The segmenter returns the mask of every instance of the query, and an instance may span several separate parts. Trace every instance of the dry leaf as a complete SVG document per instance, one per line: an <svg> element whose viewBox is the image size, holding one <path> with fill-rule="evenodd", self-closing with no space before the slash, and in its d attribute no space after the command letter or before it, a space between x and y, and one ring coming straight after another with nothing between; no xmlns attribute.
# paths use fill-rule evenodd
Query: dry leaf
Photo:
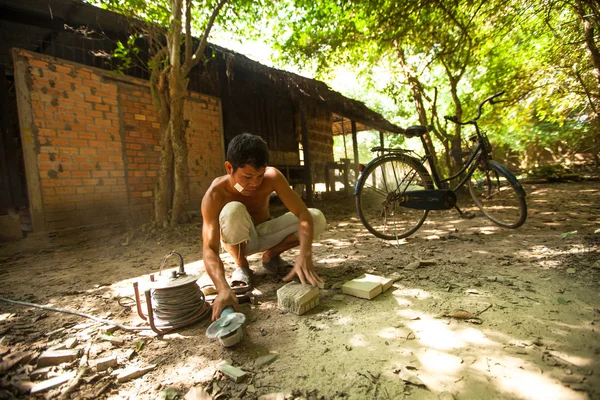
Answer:
<svg viewBox="0 0 600 400"><path fill-rule="evenodd" d="M463 310L456 310L449 314L448 315L448 316L453 318L460 319L469 319L474 318L474 315L471 313L467 311Z"/></svg>

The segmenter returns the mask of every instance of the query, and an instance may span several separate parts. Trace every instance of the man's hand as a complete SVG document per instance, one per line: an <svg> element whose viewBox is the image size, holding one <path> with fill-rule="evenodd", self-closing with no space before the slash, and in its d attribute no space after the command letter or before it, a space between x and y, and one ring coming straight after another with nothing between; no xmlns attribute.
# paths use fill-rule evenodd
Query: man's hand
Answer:
<svg viewBox="0 0 600 400"><path fill-rule="evenodd" d="M222 310L228 306L232 306L235 311L239 311L239 304L236 296L233 291L229 288L228 288L218 293L212 305L212 321L216 320L220 317Z"/></svg>
<svg viewBox="0 0 600 400"><path fill-rule="evenodd" d="M314 268L311 254L303 256L301 255L296 262L294 268L282 279L286 282L292 280L295 274L298 276L302 284L306 284L307 282L316 287L323 288L324 286L324 281L319 277Z"/></svg>

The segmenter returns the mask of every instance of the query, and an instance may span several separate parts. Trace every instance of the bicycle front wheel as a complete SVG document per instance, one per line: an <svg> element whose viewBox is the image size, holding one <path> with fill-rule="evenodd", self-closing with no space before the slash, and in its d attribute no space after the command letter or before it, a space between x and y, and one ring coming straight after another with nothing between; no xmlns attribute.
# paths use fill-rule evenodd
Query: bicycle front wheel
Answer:
<svg viewBox="0 0 600 400"><path fill-rule="evenodd" d="M518 228L525 222L527 215L527 207L525 199L525 193L522 187L514 175L507 170L501 165L493 161L488 161L474 172L468 184L470 193L475 203L488 219L494 223L502 227L512 229Z"/></svg>
<svg viewBox="0 0 600 400"><path fill-rule="evenodd" d="M356 191L356 205L358 214L363 224L371 233L380 238L388 240L406 238L419 229L427 217L429 211L406 208L399 205L400 197L405 191L432 189L432 180L430 175L418 160L405 155L392 155L377 159L367 166L360 176Z"/></svg>

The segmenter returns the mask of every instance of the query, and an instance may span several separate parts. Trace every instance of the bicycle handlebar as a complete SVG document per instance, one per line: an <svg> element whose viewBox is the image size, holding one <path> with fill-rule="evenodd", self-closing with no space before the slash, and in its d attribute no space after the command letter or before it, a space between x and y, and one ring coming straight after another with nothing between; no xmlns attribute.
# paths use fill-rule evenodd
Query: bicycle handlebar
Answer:
<svg viewBox="0 0 600 400"><path fill-rule="evenodd" d="M501 100L493 100L505 93L505 91L503 90L487 98L480 103L478 107L478 112L477 116L473 119L466 122L458 121L457 116L444 116L444 119L460 125L472 124L480 118L482 113L482 108L487 101L491 104L495 104L503 101Z"/></svg>

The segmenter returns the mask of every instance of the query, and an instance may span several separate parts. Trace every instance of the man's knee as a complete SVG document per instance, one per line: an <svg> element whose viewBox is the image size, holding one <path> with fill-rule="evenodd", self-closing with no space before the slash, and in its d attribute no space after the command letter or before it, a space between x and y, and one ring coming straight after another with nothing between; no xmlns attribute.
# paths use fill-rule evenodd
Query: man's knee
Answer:
<svg viewBox="0 0 600 400"><path fill-rule="evenodd" d="M224 206L219 215L219 219L221 234L221 239L224 243L233 245L248 241L250 238L250 226L252 223L251 218L245 206L239 202L229 202Z"/></svg>
<svg viewBox="0 0 600 400"><path fill-rule="evenodd" d="M314 226L313 239L318 241L319 236L325 231L326 220L323 213L319 209L309 208L311 214L313 219L313 228Z"/></svg>

